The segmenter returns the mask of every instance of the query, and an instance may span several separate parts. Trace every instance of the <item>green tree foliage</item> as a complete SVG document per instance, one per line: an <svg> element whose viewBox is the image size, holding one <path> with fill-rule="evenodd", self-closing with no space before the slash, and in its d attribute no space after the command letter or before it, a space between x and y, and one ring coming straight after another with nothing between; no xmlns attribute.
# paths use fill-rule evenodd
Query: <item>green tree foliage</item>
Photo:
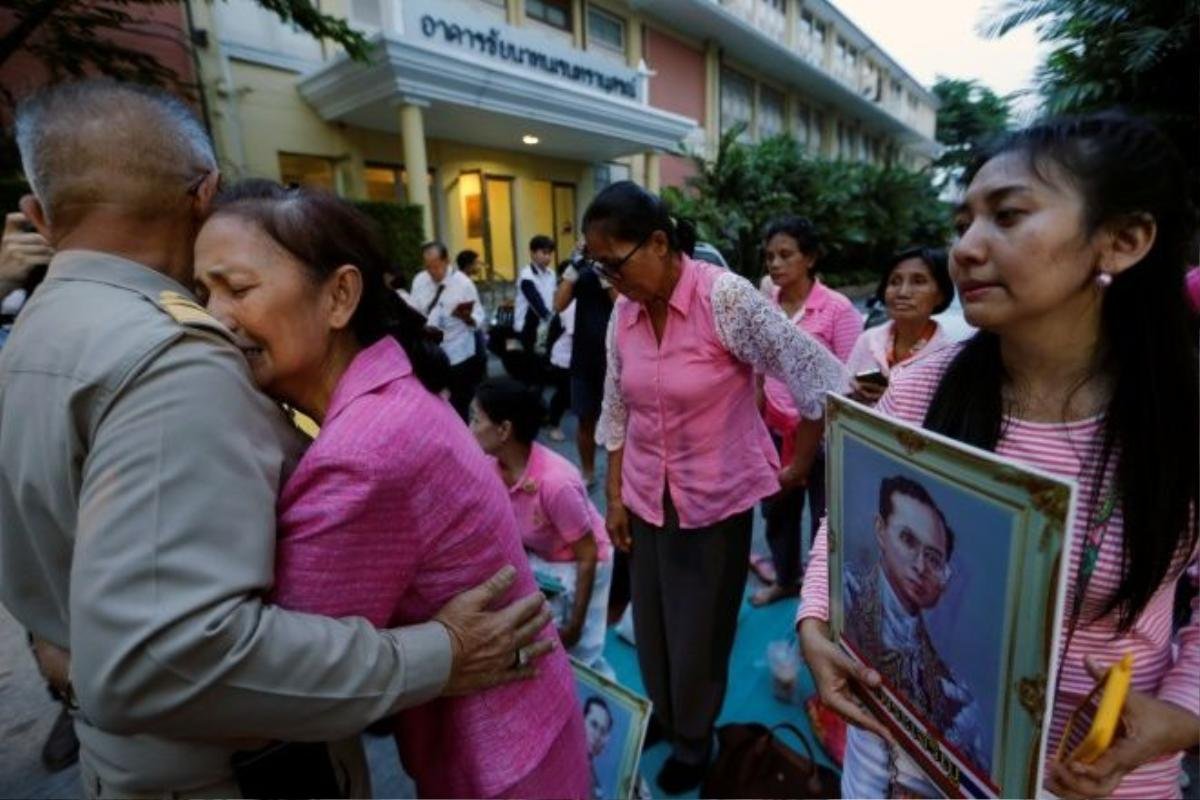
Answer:
<svg viewBox="0 0 1200 800"><path fill-rule="evenodd" d="M12 24L0 37L0 66L18 52L25 52L41 63L54 81L97 74L133 82L168 87L186 93L194 90L152 56L137 47L125 44L129 35L142 39L167 39L188 48L191 44L180 40L177 31L153 26L144 20L150 7L176 4L181 0L5 0L4 5L13 16ZM353 58L365 59L370 52L366 39L341 18L323 13L313 0L256 0L260 6L276 14L283 23L291 24L319 39L327 39L342 45ZM0 86L0 98L11 108L14 99L8 87ZM118 33L127 35L124 39L113 36Z"/></svg>
<svg viewBox="0 0 1200 800"><path fill-rule="evenodd" d="M1041 40L1053 47L1035 76L1046 113L1080 113L1118 106L1149 117L1171 137L1187 161L1194 197L1200 181L1200 0L1007 0L984 26L984 33L999 37L1020 26L1035 23Z"/></svg>
<svg viewBox="0 0 1200 800"><path fill-rule="evenodd" d="M942 184L957 179L973 157L979 144L1008 129L1011 113L1009 99L997 95L990 89L974 80L963 80L940 77L931 89L940 102L937 113L935 138L945 147L943 152L935 164L944 170Z"/></svg>
<svg viewBox="0 0 1200 800"><path fill-rule="evenodd" d="M736 141L743 128L736 127L722 135L716 156L711 162L693 155L696 172L683 189L668 187L662 194L672 212L696 222L700 238L719 248L736 271L753 279L762 274L760 233L773 217L785 214L805 216L816 225L824 241L820 265L825 280L834 285L870 282L891 254L911 244L941 245L949 237L949 214L927 172L810 158L796 141L785 135L751 145Z"/></svg>
<svg viewBox="0 0 1200 800"><path fill-rule="evenodd" d="M418 205L373 201L355 201L354 205L373 219L379 228L384 248L392 265L393 274L399 279L397 285L407 287L422 264L421 245L424 241L422 207Z"/></svg>

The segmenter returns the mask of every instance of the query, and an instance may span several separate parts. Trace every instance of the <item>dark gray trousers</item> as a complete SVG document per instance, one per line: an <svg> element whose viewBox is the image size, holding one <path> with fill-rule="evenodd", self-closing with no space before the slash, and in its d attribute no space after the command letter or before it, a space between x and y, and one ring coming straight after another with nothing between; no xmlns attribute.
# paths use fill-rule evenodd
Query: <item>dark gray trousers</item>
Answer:
<svg viewBox="0 0 1200 800"><path fill-rule="evenodd" d="M761 506L766 525L765 533L776 572L778 585L790 589L800 586L802 573L802 515L807 497L810 519L810 548L826 510L825 471L825 455L822 450L815 460L806 486L784 492L763 501Z"/></svg>
<svg viewBox="0 0 1200 800"><path fill-rule="evenodd" d="M746 566L750 550L753 513L751 509L704 528L681 531L677 514L668 497L665 503L665 524L658 528L630 513L632 539L631 568L633 618L638 659L644 683L677 760L691 764L702 763L709 754L714 726L726 692L729 662L747 578Z"/></svg>

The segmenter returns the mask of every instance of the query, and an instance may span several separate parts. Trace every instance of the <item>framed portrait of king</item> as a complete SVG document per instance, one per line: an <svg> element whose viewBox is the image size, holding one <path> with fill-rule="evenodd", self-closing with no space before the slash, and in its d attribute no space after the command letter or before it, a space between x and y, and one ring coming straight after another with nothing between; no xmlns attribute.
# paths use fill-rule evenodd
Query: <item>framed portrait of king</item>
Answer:
<svg viewBox="0 0 1200 800"><path fill-rule="evenodd" d="M862 701L891 732L898 745L851 730L857 758L879 762L863 773L886 776L887 786L874 787L880 796L1027 797L1037 796L1044 759L1047 697L1052 697L1062 608L1063 559L1076 491L1072 483L918 428L890 420L848 399L830 396L827 413L830 622L835 639L852 659L879 672L882 686L862 693Z"/></svg>
<svg viewBox="0 0 1200 800"><path fill-rule="evenodd" d="M571 659L576 685L577 696L583 716L592 786L592 800L632 800L640 796L639 762L652 709L650 701L576 660Z"/></svg>

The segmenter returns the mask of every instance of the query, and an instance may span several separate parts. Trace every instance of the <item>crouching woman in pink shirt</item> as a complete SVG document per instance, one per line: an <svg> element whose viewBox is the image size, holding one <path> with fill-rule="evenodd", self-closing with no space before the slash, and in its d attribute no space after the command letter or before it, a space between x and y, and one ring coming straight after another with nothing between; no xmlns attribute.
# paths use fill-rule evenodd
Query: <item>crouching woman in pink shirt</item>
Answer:
<svg viewBox="0 0 1200 800"><path fill-rule="evenodd" d="M471 429L483 450L496 459L497 471L507 487L521 536L535 572L560 580L565 589L551 600L561 638L570 655L586 665L610 677L615 677L603 658L609 592L613 570L612 549L603 518L590 499L579 470L565 458L535 440L545 414L539 391L509 378L494 378L482 383L471 406Z"/></svg>
<svg viewBox="0 0 1200 800"><path fill-rule="evenodd" d="M423 320L383 283L388 264L369 221L353 207L329 194L253 180L229 192L200 232L196 246L196 271L210 310L239 338L256 382L266 393L314 418L322 427L279 497L275 601L283 607L337 617L360 616L380 628L427 620L450 598L510 563L519 571L510 597L524 596L535 589L503 484L452 407L436 393L446 384L448 367L442 354L422 340ZM395 732L400 754L422 797L585 797L590 789L584 732L568 659L559 648L539 661L537 677L463 697L439 699L396 716ZM557 636L548 624L540 638Z"/></svg>
<svg viewBox="0 0 1200 800"><path fill-rule="evenodd" d="M661 789L675 795L701 783L711 752L713 727L725 694L728 664L746 580L754 504L787 486L803 485L821 437L824 393L843 390L848 380L840 362L821 344L787 320L743 277L688 256L696 237L688 225L674 222L660 200L629 181L611 184L590 204L583 221L587 255L620 294L609 324L607 376L597 439L609 451L607 525L615 546L631 550L633 617L640 669L659 722L674 751L657 778ZM795 460L781 470L778 455L756 406L755 370L780 378L789 387L803 421L797 426Z"/></svg>

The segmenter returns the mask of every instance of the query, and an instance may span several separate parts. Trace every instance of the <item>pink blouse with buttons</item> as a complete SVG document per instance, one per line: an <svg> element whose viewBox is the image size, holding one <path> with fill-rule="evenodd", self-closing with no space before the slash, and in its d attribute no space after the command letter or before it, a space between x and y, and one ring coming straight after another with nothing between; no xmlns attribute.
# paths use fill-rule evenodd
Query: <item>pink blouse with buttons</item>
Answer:
<svg viewBox="0 0 1200 800"><path fill-rule="evenodd" d="M790 323L746 280L724 269L683 256L681 274L668 302L667 318L660 343L644 305L620 298L610 321L608 340L609 365L597 441L609 450L623 449L622 500L632 513L654 526L664 524L663 494L668 490L683 529L704 528L742 511L778 490L778 457L755 404L754 370L784 379L801 414L814 419L823 415L825 392L844 390L848 380L842 366L825 347Z"/></svg>

